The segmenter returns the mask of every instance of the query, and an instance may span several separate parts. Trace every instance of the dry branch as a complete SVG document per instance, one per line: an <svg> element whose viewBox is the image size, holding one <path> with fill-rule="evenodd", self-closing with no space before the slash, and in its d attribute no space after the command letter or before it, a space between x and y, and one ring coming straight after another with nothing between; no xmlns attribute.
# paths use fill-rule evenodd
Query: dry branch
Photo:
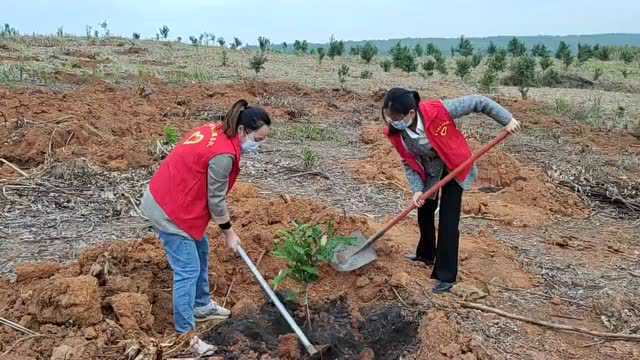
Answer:
<svg viewBox="0 0 640 360"><path fill-rule="evenodd" d="M513 314L491 307L481 304L463 301L461 303L462 307L474 309L493 313L504 317L554 329L584 334L609 340L640 341L640 335L625 334L617 333L608 333L600 332L578 327L542 321L537 320L519 315Z"/></svg>

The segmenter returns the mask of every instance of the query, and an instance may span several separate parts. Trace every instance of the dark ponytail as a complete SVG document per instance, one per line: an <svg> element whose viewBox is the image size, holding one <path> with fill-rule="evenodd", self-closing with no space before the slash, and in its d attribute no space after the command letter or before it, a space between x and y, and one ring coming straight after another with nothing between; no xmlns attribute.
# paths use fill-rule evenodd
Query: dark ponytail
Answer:
<svg viewBox="0 0 640 360"><path fill-rule="evenodd" d="M385 109L389 114L406 115L412 110L418 111L418 106L421 100L418 92L404 89L402 88L393 88L386 92L383 102L382 111L382 116L384 121L384 116Z"/></svg>
<svg viewBox="0 0 640 360"><path fill-rule="evenodd" d="M237 136L239 126L241 125L246 129L252 131L256 131L265 125L270 126L271 124L271 120L267 112L262 107L250 107L245 99L241 99L235 103L227 113L223 121L223 130L228 137L233 137Z"/></svg>

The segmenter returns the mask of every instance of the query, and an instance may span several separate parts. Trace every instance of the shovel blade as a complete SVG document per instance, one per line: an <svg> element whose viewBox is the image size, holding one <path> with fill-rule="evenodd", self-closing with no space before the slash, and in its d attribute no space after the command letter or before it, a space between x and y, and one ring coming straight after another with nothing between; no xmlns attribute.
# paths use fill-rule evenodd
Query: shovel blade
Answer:
<svg viewBox="0 0 640 360"><path fill-rule="evenodd" d="M361 232L355 232L350 235L356 239L354 244L345 246L338 249L331 264L334 269L341 272L348 272L359 268L375 260L377 257L375 250L371 245L364 247L363 245L367 240Z"/></svg>

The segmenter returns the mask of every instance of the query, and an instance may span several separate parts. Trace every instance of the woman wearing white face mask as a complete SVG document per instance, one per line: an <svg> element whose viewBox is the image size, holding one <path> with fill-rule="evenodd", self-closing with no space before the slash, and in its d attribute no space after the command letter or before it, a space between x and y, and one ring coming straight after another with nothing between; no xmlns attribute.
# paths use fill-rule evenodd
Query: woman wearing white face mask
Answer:
<svg viewBox="0 0 640 360"><path fill-rule="evenodd" d="M464 137L457 127L456 120L472 113L484 113L512 133L518 130L520 125L510 112L492 100L483 96L467 96L450 100L422 100L417 92L399 88L393 88L386 93L382 108L382 117L386 123L384 132L401 157L407 178L413 192L413 200L418 209L418 221L420 232L420 237L415 255L408 256L409 260L424 263L433 267L432 278L438 281L433 289L435 293L448 292L456 281L458 268L459 224L463 190L469 190L477 175L476 165L467 168L453 180L442 187L439 201L440 207L440 217L437 238L434 223L435 211L438 204L437 195L426 201L420 201L421 195L454 169L471 157L471 150Z"/></svg>
<svg viewBox="0 0 640 360"><path fill-rule="evenodd" d="M266 138L270 130L271 120L265 110L259 107L249 107L245 100L237 101L226 115L222 123L208 123L189 132L161 164L144 194L141 208L157 230L173 272L173 313L177 333L186 333L195 329L195 321L226 318L230 315L230 311L220 306L211 299L208 277L208 238L204 233L211 218L222 230L227 246L235 250L240 241L231 224L226 198L235 183L240 170L240 153L255 152L259 143Z"/></svg>

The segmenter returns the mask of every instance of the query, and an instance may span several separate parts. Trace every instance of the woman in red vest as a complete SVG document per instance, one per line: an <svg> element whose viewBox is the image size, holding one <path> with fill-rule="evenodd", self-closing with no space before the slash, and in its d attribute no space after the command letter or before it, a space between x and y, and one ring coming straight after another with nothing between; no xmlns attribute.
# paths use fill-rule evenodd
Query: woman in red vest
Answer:
<svg viewBox="0 0 640 360"><path fill-rule="evenodd" d="M227 206L226 195L233 187L239 174L241 153L256 151L259 143L267 137L272 120L263 108L249 107L245 99L235 103L221 123L208 123L189 132L161 164L144 194L141 208L157 230L173 272L173 314L177 333L186 333L195 329L195 322L213 319L224 319L230 315L230 311L220 306L211 299L208 277L208 263L209 243L205 232L211 218L222 230L227 246L235 250L240 241L232 226Z"/></svg>
<svg viewBox="0 0 640 360"><path fill-rule="evenodd" d="M453 181L444 186L440 192L440 214L437 241L434 222L435 212L438 205L438 194L424 202L419 201L420 196L448 173L469 158L472 153L470 148L458 127L455 120L471 113L483 113L505 127L510 132L514 132L521 126L507 110L490 99L482 96L467 96L451 100L432 100L422 101L417 92L399 88L393 88L386 93L382 109L382 117L387 125L384 130L385 134L401 156L407 178L413 192L413 200L418 208L418 220L420 231L420 238L415 255L406 257L412 261L421 262L433 267L432 278L438 281L433 289L435 293L448 292L455 283L457 275L459 239L459 224L463 190L468 190L478 175L475 165L466 169Z"/></svg>

